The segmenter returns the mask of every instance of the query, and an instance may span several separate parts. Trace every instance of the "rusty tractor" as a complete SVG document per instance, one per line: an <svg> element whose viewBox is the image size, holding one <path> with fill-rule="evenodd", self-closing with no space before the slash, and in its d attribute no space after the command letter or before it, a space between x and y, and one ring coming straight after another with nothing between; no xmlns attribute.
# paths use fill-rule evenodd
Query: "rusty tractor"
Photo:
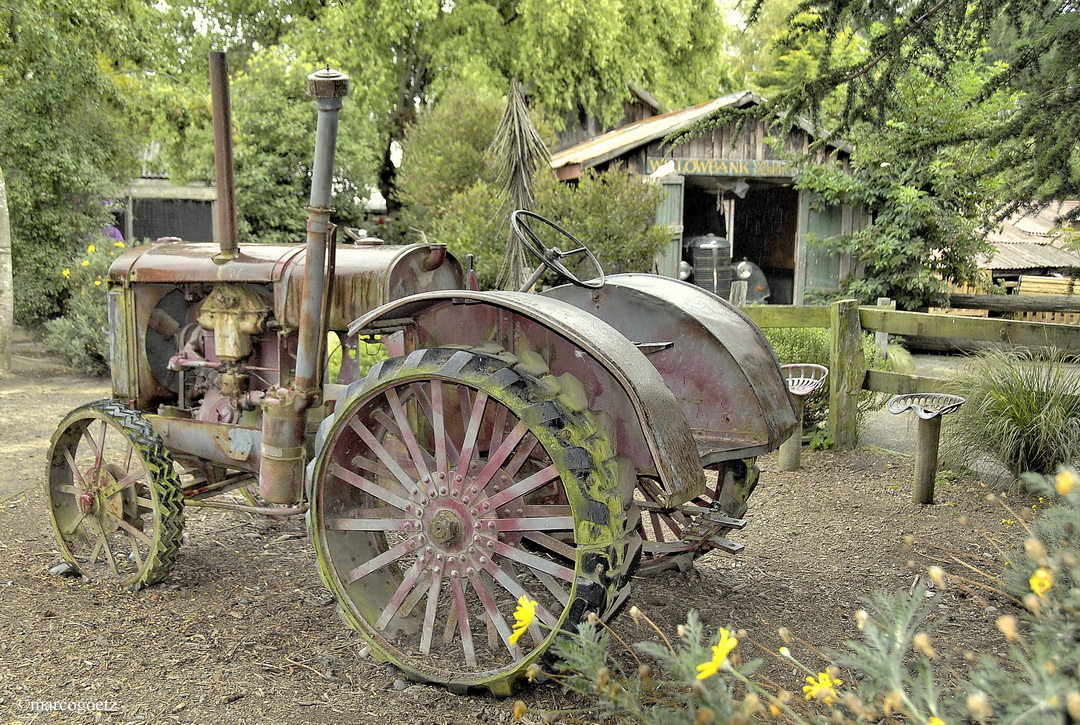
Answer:
<svg viewBox="0 0 1080 725"><path fill-rule="evenodd" d="M634 572L684 567L712 548L734 553L742 547L725 536L744 525L742 515L758 478L754 458L779 446L797 422L776 358L759 330L737 308L697 286L649 274L604 275L598 260L573 235L530 212L515 212L511 226L542 263L570 281L541 293L467 290L462 265L438 243L387 246L369 238L338 244L331 218L331 183L338 114L348 90L348 77L328 69L310 75L307 88L319 111L306 243L291 246L236 243L227 76L224 56L212 53L220 242L165 240L128 250L114 261L108 279L113 397L68 413L51 440L47 479L49 513L61 555L83 575L137 588L163 581L177 561L187 505L213 506L274 516L306 515L320 574L346 623L365 637L375 658L393 663L414 680L443 684L456 693L479 687L503 695L560 633L594 613L607 619L626 601ZM520 640L511 637L513 613L522 595L537 603L536 620ZM371 340L385 345L387 357L363 373L356 350ZM597 267L595 279L580 279L563 261L584 254ZM328 338L345 350L335 378L328 370ZM570 252L546 242L554 234Z"/></svg>

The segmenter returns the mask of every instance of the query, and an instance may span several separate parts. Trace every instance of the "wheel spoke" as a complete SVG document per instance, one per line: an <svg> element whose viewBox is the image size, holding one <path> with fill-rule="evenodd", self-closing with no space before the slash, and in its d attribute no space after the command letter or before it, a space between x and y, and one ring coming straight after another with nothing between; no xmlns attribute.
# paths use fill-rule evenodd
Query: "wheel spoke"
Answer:
<svg viewBox="0 0 1080 725"><path fill-rule="evenodd" d="M410 494L418 494L414 480L401 467L393 457L362 422L354 418L350 422L349 426L363 441L368 447Z"/></svg>
<svg viewBox="0 0 1080 725"><path fill-rule="evenodd" d="M412 540L404 540L386 551L349 571L346 575L347 582L352 583L393 562L409 554L412 548Z"/></svg>
<svg viewBox="0 0 1080 725"><path fill-rule="evenodd" d="M461 580L455 576L450 578L454 606L456 613L458 630L461 638L463 651L466 663L469 667L477 667L477 660L469 620L468 608L465 601L464 586Z"/></svg>
<svg viewBox="0 0 1080 725"><path fill-rule="evenodd" d="M545 507L526 507L524 517L501 518L496 521L496 530L505 532L510 531L549 531L554 530L573 531L574 522L568 506L559 508L567 509L566 515L552 515L544 516L532 514L529 509L541 509Z"/></svg>
<svg viewBox="0 0 1080 725"><path fill-rule="evenodd" d="M384 630L405 602L409 595L413 590L424 571L426 557L419 557L410 568L374 626L379 630Z"/></svg>
<svg viewBox="0 0 1080 725"><path fill-rule="evenodd" d="M403 510L410 505L407 500L391 492L385 488L345 468L339 464L333 463L330 467L330 474L350 485L375 497L396 508Z"/></svg>
<svg viewBox="0 0 1080 725"><path fill-rule="evenodd" d="M484 608L489 622L494 626L510 653L518 658L522 654L518 645L510 643L509 639L512 633L504 617L500 612L490 589L476 572L468 576L472 586Z"/></svg>
<svg viewBox="0 0 1080 725"><path fill-rule="evenodd" d="M62 528L61 533L65 538L69 536L73 535L86 518L87 514L81 512L79 516L68 528Z"/></svg>
<svg viewBox="0 0 1080 725"><path fill-rule="evenodd" d="M434 631L442 579L442 574L435 570L428 591L428 595L422 630L420 650L421 654L426 655L430 653L432 639Z"/></svg>
<svg viewBox="0 0 1080 725"><path fill-rule="evenodd" d="M380 519L376 518L331 518L326 521L326 527L331 530L370 531L403 532L408 531L411 521L401 518Z"/></svg>
<svg viewBox="0 0 1080 725"><path fill-rule="evenodd" d="M115 495L124 489L130 487L135 483L144 479L146 475L146 471L141 468L130 473L125 477L106 487L101 490L102 495L107 498ZM125 468L125 470L130 470L130 468Z"/></svg>
<svg viewBox="0 0 1080 725"><path fill-rule="evenodd" d="M456 471L458 475L464 476L468 474L468 468L471 463L485 410L488 396L484 391L477 391L469 416L465 419L468 421L462 446L461 452ZM459 390L465 391L465 397L468 398L466 386L459 386Z"/></svg>
<svg viewBox="0 0 1080 725"><path fill-rule="evenodd" d="M69 470L74 474L82 488L84 490L88 487L80 469L74 459L71 450L65 447L63 454ZM76 491L76 495L82 492L81 491Z"/></svg>
<svg viewBox="0 0 1080 725"><path fill-rule="evenodd" d="M489 454L488 462L477 476L475 482L478 487L483 488L501 467L507 458L522 439L528 432L528 425L520 420L510 434L495 451ZM506 409L499 407L502 411Z"/></svg>
<svg viewBox="0 0 1080 725"><path fill-rule="evenodd" d="M535 532L530 532L525 534L525 538L560 556L572 561L576 559L576 550L570 545L546 534Z"/></svg>
<svg viewBox="0 0 1080 725"><path fill-rule="evenodd" d="M575 577L574 570L550 561L544 558L501 542L496 542L494 548L497 553L535 570L545 572L569 582L573 581Z"/></svg>
<svg viewBox="0 0 1080 725"><path fill-rule="evenodd" d="M115 576L119 576L119 572L116 563L111 547L109 543L107 534L98 521L98 526L102 545L107 561L112 572Z"/></svg>
<svg viewBox="0 0 1080 725"><path fill-rule="evenodd" d="M418 443L414 433L409 423L407 414L395 390L392 388L386 391L386 397L396 422L400 437L404 442L421 479L431 475L427 463L427 458Z"/></svg>
<svg viewBox="0 0 1080 725"><path fill-rule="evenodd" d="M106 512L110 519L114 520L120 528L141 541L148 546L152 546L153 542L153 537L140 530L121 518L110 512Z"/></svg>
<svg viewBox="0 0 1080 725"><path fill-rule="evenodd" d="M511 594L516 602L522 595L532 600L533 598L520 584L516 578L491 561L489 561L482 567L492 578ZM558 619L538 603L536 612L539 619L550 628L557 627Z"/></svg>
<svg viewBox="0 0 1080 725"><path fill-rule="evenodd" d="M496 509L517 498L522 498L533 491L558 478L560 474L556 465L552 464L538 472L524 479L488 498L486 502L492 510Z"/></svg>
<svg viewBox="0 0 1080 725"><path fill-rule="evenodd" d="M513 476L517 475L522 466L530 457L538 442L531 432L527 443L519 448L513 459L505 466L505 471L508 475Z"/></svg>

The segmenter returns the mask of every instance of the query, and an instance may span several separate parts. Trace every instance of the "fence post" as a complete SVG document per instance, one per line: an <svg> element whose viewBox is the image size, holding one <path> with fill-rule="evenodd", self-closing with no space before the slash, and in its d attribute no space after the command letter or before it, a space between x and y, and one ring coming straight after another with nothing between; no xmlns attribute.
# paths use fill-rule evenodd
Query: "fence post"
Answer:
<svg viewBox="0 0 1080 725"><path fill-rule="evenodd" d="M857 427L858 399L865 376L865 363L862 352L861 339L862 330L859 315L859 304L857 300L841 300L833 304L831 311L831 345L830 364L831 378L829 396L828 428L833 438L835 447L840 450L853 449L857 442L858 431Z"/></svg>
<svg viewBox="0 0 1080 725"><path fill-rule="evenodd" d="M889 337L889 333L879 331L875 333L875 340L877 351L882 360L887 360L887 349ZM877 300L877 306L892 310L896 309L896 302L887 297L879 297Z"/></svg>

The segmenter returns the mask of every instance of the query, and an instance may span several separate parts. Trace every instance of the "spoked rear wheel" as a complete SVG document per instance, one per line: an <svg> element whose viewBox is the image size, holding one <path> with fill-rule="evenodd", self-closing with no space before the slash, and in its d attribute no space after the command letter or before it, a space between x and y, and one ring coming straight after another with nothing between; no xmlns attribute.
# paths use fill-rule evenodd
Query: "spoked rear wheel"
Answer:
<svg viewBox="0 0 1080 725"><path fill-rule="evenodd" d="M183 503L180 485L167 449L146 420L137 412L116 401L107 400L88 404L69 413L53 436L49 457L47 492L50 518L62 557L79 568L82 575L138 588L164 580L176 562L183 531Z"/></svg>
<svg viewBox="0 0 1080 725"><path fill-rule="evenodd" d="M659 485L647 478L640 479L635 495L641 510L641 531L644 540L641 573L663 571L668 569L689 570L697 558L716 548L733 554L738 553L744 546L725 538L730 531L742 528L746 524L741 518L747 509L747 500L756 486L759 473L753 459L727 461L714 465L715 472L707 471L707 483L704 492L687 503L674 508L662 506Z"/></svg>
<svg viewBox="0 0 1080 725"><path fill-rule="evenodd" d="M536 355L523 362L505 353L494 356L466 350L431 349L381 363L351 388L320 432L320 451L313 468L309 521L323 579L336 596L344 620L367 637L377 658L391 661L415 679L447 685L455 691L481 686L501 695L542 654L560 629L574 626L592 612L606 618L623 602L640 546L632 506L633 470L612 450L612 442L575 389L576 381L552 377ZM515 608L522 595L537 603L537 618L521 638L511 643Z"/></svg>

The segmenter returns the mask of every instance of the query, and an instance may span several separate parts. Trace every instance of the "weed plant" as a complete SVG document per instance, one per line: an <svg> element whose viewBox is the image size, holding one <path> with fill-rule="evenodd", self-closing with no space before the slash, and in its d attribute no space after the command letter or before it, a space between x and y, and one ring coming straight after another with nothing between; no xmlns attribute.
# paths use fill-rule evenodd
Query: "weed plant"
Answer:
<svg viewBox="0 0 1080 725"><path fill-rule="evenodd" d="M107 314L107 276L109 267L114 259L126 247L124 242L102 235L97 242L89 244L82 253L75 256L61 274L69 290L62 316L45 322L45 346L70 366L88 375L97 376L107 372L109 364L109 326Z"/></svg>
<svg viewBox="0 0 1080 725"><path fill-rule="evenodd" d="M993 350L976 354L954 379L956 393L966 398L966 403L952 415L944 428L946 453L955 460L972 459L987 454L995 458L1017 478L1026 470L1048 475L1064 462L1080 460L1080 367L1075 359L1055 350L1040 355L1026 350L1013 351Z"/></svg>
<svg viewBox="0 0 1080 725"><path fill-rule="evenodd" d="M927 571L934 590L922 585L909 592L876 594L863 609L853 613L860 635L833 658L781 627L779 634L785 645L774 651L756 643L742 630L706 628L693 611L674 633L666 633L635 607L630 612L637 626L646 630L650 640L631 644L595 617L555 645L558 662L548 672L533 664L528 673L532 680L551 678L581 696L582 708L531 712L519 700L514 707L515 720L584 720L697 725L784 722L813 725L870 723L934 725L1010 723L1054 724L1080 722L1080 594L1080 481L1074 468L1062 468L1053 479L1025 473L1028 486L1051 503L1030 525L1023 523L1026 539L1005 552L1001 571L987 571L984 558L979 566L958 559L958 574L933 566ZM948 635L935 635L933 615L942 593L954 587L969 597L975 590L995 592L1002 611L995 624L1008 643L1004 652L967 654L955 660L938 648ZM763 657L778 658L801 675L789 682L755 677ZM812 670L800 660L803 650L829 664ZM1004 500L991 496L1010 516L1023 520Z"/></svg>

